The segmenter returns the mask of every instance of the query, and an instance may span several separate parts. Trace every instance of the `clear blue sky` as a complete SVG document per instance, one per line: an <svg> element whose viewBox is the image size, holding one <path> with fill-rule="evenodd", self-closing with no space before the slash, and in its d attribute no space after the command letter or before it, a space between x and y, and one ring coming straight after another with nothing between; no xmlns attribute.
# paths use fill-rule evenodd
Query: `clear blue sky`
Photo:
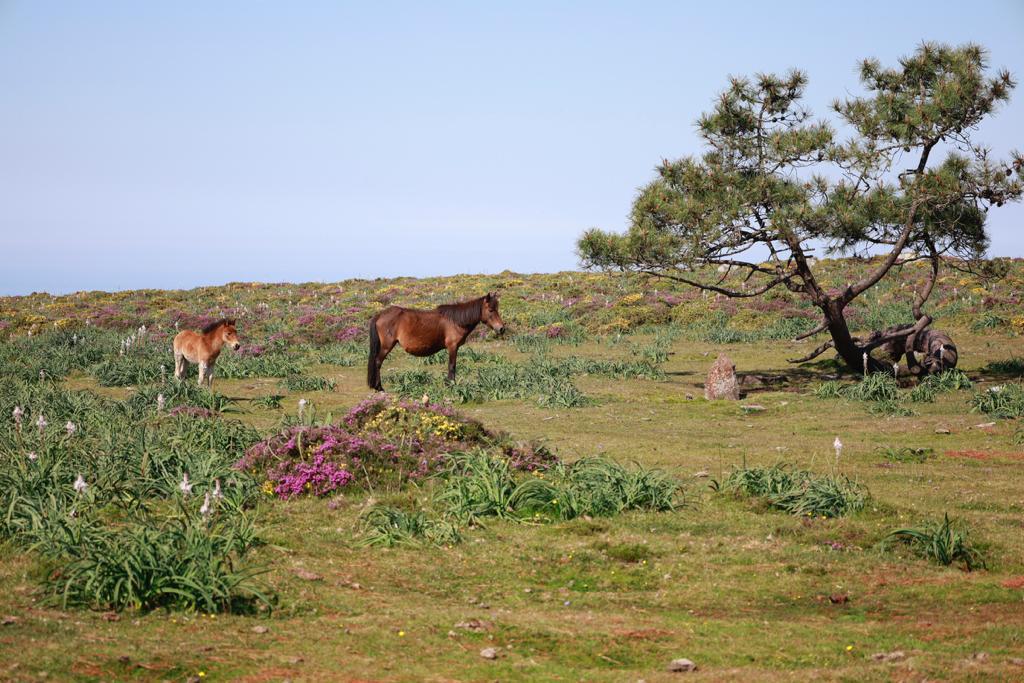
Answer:
<svg viewBox="0 0 1024 683"><path fill-rule="evenodd" d="M801 67L810 74L809 103L820 114L833 97L858 92L856 60L871 55L890 63L925 39L952 42L977 41L990 49L992 66L1006 66L1024 81L1024 3L1014 0L988 2L728 3L638 2L190 2L0 1L0 293L193 286L237 280L293 281L511 270L535 272L574 268L574 239L588 226L622 229L635 189L649 179L658 160L698 151L693 122L732 75ZM996 152L1024 147L1024 84L981 136ZM1024 208L1015 206L992 212L993 255L1024 255Z"/></svg>

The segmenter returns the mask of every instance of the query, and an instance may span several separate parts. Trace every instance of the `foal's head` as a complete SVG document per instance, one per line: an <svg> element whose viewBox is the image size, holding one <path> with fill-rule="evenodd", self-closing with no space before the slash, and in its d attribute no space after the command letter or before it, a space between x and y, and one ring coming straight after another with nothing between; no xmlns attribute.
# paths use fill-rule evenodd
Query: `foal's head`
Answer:
<svg viewBox="0 0 1024 683"><path fill-rule="evenodd" d="M502 334L505 330L505 325L499 313L499 303L497 295L493 293L489 293L482 299L481 310L481 321L498 334Z"/></svg>
<svg viewBox="0 0 1024 683"><path fill-rule="evenodd" d="M237 335L236 322L234 319L223 319L203 329L204 334L212 334L213 339L221 341L223 344L235 350L239 349L241 345Z"/></svg>

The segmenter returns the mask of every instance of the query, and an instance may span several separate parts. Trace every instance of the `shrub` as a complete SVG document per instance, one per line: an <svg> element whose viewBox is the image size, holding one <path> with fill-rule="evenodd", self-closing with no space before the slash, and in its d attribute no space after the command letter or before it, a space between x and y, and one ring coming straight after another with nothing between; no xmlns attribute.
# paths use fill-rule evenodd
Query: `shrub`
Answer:
<svg viewBox="0 0 1024 683"><path fill-rule="evenodd" d="M348 411L341 424L293 424L273 436L253 444L235 466L264 480L268 491L283 499L303 494L323 496L352 485L400 487L409 480L419 479L448 466L449 453L475 448L484 449L501 456L510 468L526 470L546 469L556 458L542 446L513 443L503 434L488 431L478 422L458 415L447 406L402 400L378 393Z"/></svg>
<svg viewBox="0 0 1024 683"><path fill-rule="evenodd" d="M897 401L900 396L899 385L895 378L886 373L872 373L867 375L859 382L844 388L843 395L850 399L864 401Z"/></svg>
<svg viewBox="0 0 1024 683"><path fill-rule="evenodd" d="M908 394L912 402L932 402L937 394L972 388L973 384L968 376L959 369L950 369L937 374L925 376Z"/></svg>
<svg viewBox="0 0 1024 683"><path fill-rule="evenodd" d="M582 516L609 516L636 509L663 511L674 509L681 503L681 487L678 481L661 471L639 467L627 468L607 458L596 457L584 458L571 465L557 464L546 472L536 471L525 477L514 472L505 460L480 451L453 455L448 468L440 475L446 482L436 499L450 517L476 523L481 517L496 517L508 519L567 520Z"/></svg>
<svg viewBox="0 0 1024 683"><path fill-rule="evenodd" d="M877 449L885 459L892 462L911 463L922 463L934 456L934 449L930 448L922 448L902 447L898 448L888 447L881 447Z"/></svg>
<svg viewBox="0 0 1024 683"><path fill-rule="evenodd" d="M1024 416L1024 385L1008 384L994 386L984 391L976 392L971 399L972 411L978 411L997 418L1012 419Z"/></svg>
<svg viewBox="0 0 1024 683"><path fill-rule="evenodd" d="M981 371L987 374L994 374L1012 377L1024 377L1024 358L1011 358L1011 359L989 362Z"/></svg>
<svg viewBox="0 0 1024 683"><path fill-rule="evenodd" d="M318 376L311 376L299 374L287 374L280 382L280 386L288 391L297 392L322 391L334 391L336 384L333 380Z"/></svg>
<svg viewBox="0 0 1024 683"><path fill-rule="evenodd" d="M942 522L929 521L918 527L893 530L886 538L886 543L900 542L908 545L917 554L941 565L947 566L960 561L967 571L987 567L983 555L969 540L969 531L961 522L951 522L947 512Z"/></svg>
<svg viewBox="0 0 1024 683"><path fill-rule="evenodd" d="M234 353L221 355L216 364L214 373L217 377L225 379L240 379L256 377L266 377L281 378L300 374L303 369L303 363L298 359L288 355L277 353L264 353L256 355L244 355Z"/></svg>
<svg viewBox="0 0 1024 683"><path fill-rule="evenodd" d="M284 395L276 394L264 395L252 399L252 404L262 408L273 409L280 409Z"/></svg>
<svg viewBox="0 0 1024 683"><path fill-rule="evenodd" d="M424 512L407 512L396 508L377 505L367 510L361 517L360 522L363 535L361 545L391 547L402 545L417 545L425 542L433 545L448 546L461 542L462 538L457 526L449 522L428 517Z"/></svg>
<svg viewBox="0 0 1024 683"><path fill-rule="evenodd" d="M160 607L216 612L249 609L256 601L270 607L271 599L253 579L265 570L244 565L241 560L253 546L255 537L250 521L243 515L231 515L226 520L209 523L198 516L176 517L161 527L147 521L90 533L86 541L66 546L59 567L48 576L43 586L62 607L77 606L93 609L127 609L147 610Z"/></svg>
<svg viewBox="0 0 1024 683"><path fill-rule="evenodd" d="M160 404L159 396L163 396L164 409L169 411L178 406L203 408L213 413L229 412L237 401L222 394L214 392L191 381L181 381L171 378L160 384L152 384L138 388L125 403L126 408L130 409L137 418L157 412Z"/></svg>
<svg viewBox="0 0 1024 683"><path fill-rule="evenodd" d="M970 326L972 331L976 332L985 330L1002 328L1008 325L1008 321L1002 317L990 311L984 311L973 320Z"/></svg>
<svg viewBox="0 0 1024 683"><path fill-rule="evenodd" d="M817 475L808 471L792 469L782 463L770 467L740 468L733 471L721 485L715 484L716 488L762 499L772 508L799 515L831 517L840 517L862 510L869 496L867 490L860 484L840 474Z"/></svg>

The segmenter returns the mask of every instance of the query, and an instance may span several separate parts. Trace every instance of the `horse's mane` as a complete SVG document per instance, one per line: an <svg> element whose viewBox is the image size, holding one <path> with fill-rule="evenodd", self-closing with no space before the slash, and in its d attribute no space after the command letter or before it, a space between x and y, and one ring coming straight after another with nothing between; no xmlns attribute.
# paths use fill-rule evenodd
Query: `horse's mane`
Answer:
<svg viewBox="0 0 1024 683"><path fill-rule="evenodd" d="M471 326L479 323L482 316L482 305L484 297L480 297L472 300L457 303L441 305L436 308L439 313L458 325L465 326Z"/></svg>
<svg viewBox="0 0 1024 683"><path fill-rule="evenodd" d="M235 319L222 318L203 327L201 331L203 334L207 334L211 333L223 325L235 325Z"/></svg>

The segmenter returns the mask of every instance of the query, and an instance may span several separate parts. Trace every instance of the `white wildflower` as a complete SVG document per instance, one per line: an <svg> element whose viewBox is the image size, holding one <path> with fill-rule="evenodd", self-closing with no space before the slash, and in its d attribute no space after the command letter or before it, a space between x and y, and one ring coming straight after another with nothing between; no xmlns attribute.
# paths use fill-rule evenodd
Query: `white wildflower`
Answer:
<svg viewBox="0 0 1024 683"><path fill-rule="evenodd" d="M36 425L41 433L45 429L48 424L43 414L40 413L36 421Z"/></svg>
<svg viewBox="0 0 1024 683"><path fill-rule="evenodd" d="M33 462L37 460L38 456L35 452L29 452L27 455L28 460Z"/></svg>
<svg viewBox="0 0 1024 683"><path fill-rule="evenodd" d="M66 431L68 436L73 436L77 429L76 425L72 421L68 421L65 426Z"/></svg>
<svg viewBox="0 0 1024 683"><path fill-rule="evenodd" d="M24 410L19 406L15 406L12 412L12 414L14 421L17 426L21 425L24 414Z"/></svg>
<svg viewBox="0 0 1024 683"><path fill-rule="evenodd" d="M159 393L157 397L157 409L160 413L164 410L165 404L165 398L163 394Z"/></svg>
<svg viewBox="0 0 1024 683"><path fill-rule="evenodd" d="M219 499L224 498L221 489L221 484L219 479L215 479L215 485L214 489L212 493L214 499Z"/></svg>
<svg viewBox="0 0 1024 683"><path fill-rule="evenodd" d="M205 518L203 519L208 519L211 512L211 496L210 492L207 492L204 497L204 501L200 509L200 514Z"/></svg>
<svg viewBox="0 0 1024 683"><path fill-rule="evenodd" d="M179 488L186 497L191 494L192 488L192 483L190 483L187 472L183 474L183 478L179 485Z"/></svg>
<svg viewBox="0 0 1024 683"><path fill-rule="evenodd" d="M298 416L301 420L304 415L306 407L308 403L307 399L303 398L298 400Z"/></svg>
<svg viewBox="0 0 1024 683"><path fill-rule="evenodd" d="M84 493L88 486L88 485L81 474L79 474L76 479L73 485L74 490L79 494Z"/></svg>

